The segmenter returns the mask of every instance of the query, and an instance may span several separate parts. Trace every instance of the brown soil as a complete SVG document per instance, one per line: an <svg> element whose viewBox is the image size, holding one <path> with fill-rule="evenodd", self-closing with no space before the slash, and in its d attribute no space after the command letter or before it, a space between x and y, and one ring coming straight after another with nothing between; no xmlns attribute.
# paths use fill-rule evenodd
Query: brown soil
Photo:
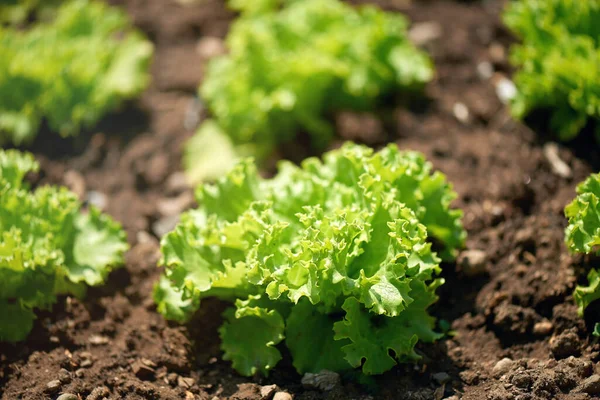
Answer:
<svg viewBox="0 0 600 400"><path fill-rule="evenodd" d="M52 135L43 135L33 148L43 167L38 182L64 184L121 221L128 233L131 246L124 269L114 272L105 286L90 290L85 300L64 297L51 312L42 312L28 341L16 345L0 344L0 394L3 399L55 399L62 393L74 393L82 399L269 399L275 390L291 393L295 399L493 399L497 400L586 399L600 393L599 371L600 347L590 334L590 326L578 317L571 295L575 282L582 281L592 260L569 256L563 243L564 216L562 210L574 195L575 184L600 165L598 152L585 140L560 149L559 156L571 167L572 177L563 178L554 173L544 153L543 127L534 131L512 120L495 94L494 83L509 72L505 53L511 39L498 20L502 2L490 0L479 2L377 0L383 8L405 12L415 23L436 22L442 29L440 37L425 44L437 63L437 79L427 87L427 101L410 107L386 105L372 114L340 114L336 119L340 138L351 138L377 147L393 140L401 147L421 150L455 184L469 237L466 250L456 264L443 265L446 282L433 312L438 318L450 321L454 335L435 344L418 346L423 358L422 364L398 366L366 388L347 380L327 393L302 386L287 357L268 378L240 378L220 356L217 330L224 304L207 300L194 320L185 327L167 323L156 313L150 294L157 276L158 236L172 226L180 212L193 204L191 189L182 182L180 170L181 145L205 113L195 97L205 55L218 48L219 42L206 37L223 37L233 16L218 0L203 0L199 6L183 7L166 0L121 0L137 25L156 43L153 85L141 98L103 121L96 129L76 140L60 140ZM476 66L488 61L497 71L491 78L480 78ZM458 101L470 111L463 123L453 115ZM600 315L600 307L592 306L591 314Z"/></svg>

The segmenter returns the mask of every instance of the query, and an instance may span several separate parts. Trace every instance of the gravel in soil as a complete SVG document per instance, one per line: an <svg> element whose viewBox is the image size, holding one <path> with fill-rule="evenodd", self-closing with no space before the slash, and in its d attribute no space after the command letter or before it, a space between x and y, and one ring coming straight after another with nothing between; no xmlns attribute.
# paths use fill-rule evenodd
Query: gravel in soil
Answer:
<svg viewBox="0 0 600 400"><path fill-rule="evenodd" d="M437 65L437 77L426 89L426 102L399 98L368 114L341 113L334 117L340 140L350 138L377 147L394 140L402 148L420 150L453 182L459 195L455 205L465 210L464 222L469 234L467 247L455 264L444 265L445 284L431 313L451 324L451 336L433 345L419 345L423 360L419 365L402 365L375 380L376 392L336 377L312 377L303 385L287 356L269 378L241 378L220 357L217 329L225 303L208 299L193 320L185 326L167 323L156 313L150 293L158 274L158 238L173 227L181 211L195 204L179 168L182 144L206 113L194 95L208 56L223 52L222 39L233 16L220 1L206 0L189 8L164 0L125 0L112 2L124 6L137 24L155 42L154 81L142 98L107 118L88 134L72 141L41 134L33 149L42 164L42 172L33 180L37 183L63 184L118 219L126 229L131 246L125 268L112 273L106 286L91 289L84 300L65 297L49 312L41 312L28 341L17 345L0 344L0 393L3 399L246 399L492 399L496 400L587 399L600 395L599 347L585 321L579 318L570 294L594 260L587 257L570 257L563 243L563 207L573 198L575 185L600 165L598 153L583 139L569 148L546 143L543 127L534 131L512 120L498 95L505 89L510 72L506 50L512 39L499 22L500 1L475 2L377 0L384 9L405 12L413 20L412 38L431 53ZM598 315L599 308L592 304L590 313Z"/></svg>

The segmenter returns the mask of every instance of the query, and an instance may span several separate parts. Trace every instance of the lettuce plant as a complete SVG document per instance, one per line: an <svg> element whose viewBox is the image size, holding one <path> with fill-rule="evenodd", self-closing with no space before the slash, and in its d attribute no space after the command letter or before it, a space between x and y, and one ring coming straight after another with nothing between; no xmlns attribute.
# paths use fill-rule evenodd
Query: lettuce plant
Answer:
<svg viewBox="0 0 600 400"><path fill-rule="evenodd" d="M384 12L371 6L354 8L338 0L256 0L231 0L229 5L242 11L241 17L234 22L227 38L228 54L211 61L199 92L214 118L201 126L197 135L210 137L210 140L197 139L188 143L186 168L192 181L200 182L222 174L235 164L235 156L224 160L223 151L230 155L233 148L240 156L253 155L259 160L270 154L277 144L293 139L299 132L308 133L315 147L321 148L328 143L333 134L333 128L328 119L335 110L365 110L373 108L383 95L419 89L433 77L432 64L428 56L414 47L407 38L407 22L403 16ZM212 168L206 171L205 166L222 165L219 173ZM209 157L204 163L197 163L200 157ZM214 140L216 134L222 135L226 139ZM206 143L213 146L207 151Z"/></svg>
<svg viewBox="0 0 600 400"><path fill-rule="evenodd" d="M148 81L148 67L153 45L132 29L124 13L103 3L84 0L73 0L64 3L56 12L56 18L51 23L39 23L29 30L0 27L0 92L8 95L0 96L0 144L10 142L17 144L30 142L37 134L43 120L51 130L59 132L63 136L75 135L83 128L92 126L105 114L119 106L124 99L131 98L142 91Z"/></svg>
<svg viewBox="0 0 600 400"><path fill-rule="evenodd" d="M600 174L593 174L585 181L578 186L577 190L578 196L565 209L565 213L569 220L569 224L565 232L567 246L573 253L583 253L588 254L597 250L597 246L600 245ZM583 317L584 311L589 304L600 298L600 272L596 269L591 269L588 275L589 286L577 286L574 293L574 297L576 302L579 307L579 313ZM600 333L600 324L596 324L595 332Z"/></svg>
<svg viewBox="0 0 600 400"><path fill-rule="evenodd" d="M278 175L271 179L261 179L252 160L242 161L215 184L200 186L196 192L200 207L183 215L178 226L162 239L160 263L166 267L165 275L156 286L154 295L160 312L168 319L184 322L198 309L202 298L217 297L235 303L224 313L225 321L220 330L224 359L231 360L235 369L243 375L267 374L282 357L276 345L285 342L298 372L339 371L361 367L365 374L379 374L393 367L397 362L418 359L413 347L419 341L432 341L439 337L427 309L436 299L436 288L441 285L439 260L427 238L435 239L446 257L451 258L464 241L465 233L460 221L462 213L449 207L455 194L443 174L436 172L420 153L399 151L393 144L376 153L366 147L349 143L325 155L323 161L313 158L305 160L300 167L288 162L281 162Z"/></svg>
<svg viewBox="0 0 600 400"><path fill-rule="evenodd" d="M0 24L13 25L17 25L25 23L28 18L32 17L36 20L46 20L54 16L61 0L3 0L0 3Z"/></svg>
<svg viewBox="0 0 600 400"><path fill-rule="evenodd" d="M504 15L504 20L522 42L512 48L511 61L518 69L514 77L518 93L512 104L512 113L520 119L537 109L549 111L551 128L561 140L568 140L576 137L589 120L597 121L600 117L600 0L515 0L510 3Z"/></svg>
<svg viewBox="0 0 600 400"><path fill-rule="evenodd" d="M10 150L6 151L0 150L0 341L22 341L32 328L36 309L47 309L56 301L58 294L84 295L86 285L97 285L102 283L112 268L123 261L122 255L127 248L124 232L118 224L92 207L87 213L83 213L81 204L75 195L66 189L48 186L41 187L32 192L22 180L27 172L38 170L38 166L31 155Z"/></svg>

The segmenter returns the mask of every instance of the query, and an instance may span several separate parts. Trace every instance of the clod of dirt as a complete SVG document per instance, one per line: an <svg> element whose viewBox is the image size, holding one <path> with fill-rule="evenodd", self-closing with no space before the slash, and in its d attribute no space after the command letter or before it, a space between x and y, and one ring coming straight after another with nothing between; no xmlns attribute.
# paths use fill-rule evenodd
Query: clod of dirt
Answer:
<svg viewBox="0 0 600 400"><path fill-rule="evenodd" d="M86 399L87 400L101 400L105 397L110 395L110 392L108 388L104 386L100 386L102 387L96 387Z"/></svg>
<svg viewBox="0 0 600 400"><path fill-rule="evenodd" d="M278 392L274 395L273 400L292 400L293 398L289 393L285 392Z"/></svg>
<svg viewBox="0 0 600 400"><path fill-rule="evenodd" d="M62 386L62 383L59 381L61 380L53 380L49 382L46 385L45 391L48 393L55 393L59 391Z"/></svg>
<svg viewBox="0 0 600 400"><path fill-rule="evenodd" d="M575 392L586 393L591 395L595 395L600 394L600 376L595 374L583 380L575 390Z"/></svg>
<svg viewBox="0 0 600 400"><path fill-rule="evenodd" d="M524 307L506 302L504 302L494 309L494 324L505 332L514 334L523 335L531 331L534 324L539 317L533 309Z"/></svg>
<svg viewBox="0 0 600 400"><path fill-rule="evenodd" d="M307 373L302 377L301 382L306 388L316 388L325 391L330 391L337 386L340 382L340 377L338 373L331 371L327 370L323 370L318 373Z"/></svg>
<svg viewBox="0 0 600 400"><path fill-rule="evenodd" d="M135 375L137 377L142 380L149 380L153 378L155 373L155 371L153 367L146 365L143 361L139 360L132 365L132 371Z"/></svg>
<svg viewBox="0 0 600 400"><path fill-rule="evenodd" d="M65 393L61 395L55 400L79 400L78 396L70 393Z"/></svg>
<svg viewBox="0 0 600 400"><path fill-rule="evenodd" d="M555 358L560 359L566 358L570 356L574 356L580 354L580 341L578 336L575 332L571 331L566 331L557 336L553 336L550 340L550 349Z"/></svg>
<svg viewBox="0 0 600 400"><path fill-rule="evenodd" d="M522 390L529 390L533 382L532 376L528 372L524 371L520 371L516 373L511 377L510 382L516 387Z"/></svg>
<svg viewBox="0 0 600 400"><path fill-rule="evenodd" d="M515 363L514 362L514 361L508 358L503 358L497 362L493 368L492 372L494 377L499 378L504 375L508 373L513 367Z"/></svg>
<svg viewBox="0 0 600 400"><path fill-rule="evenodd" d="M466 250L460 253L459 257L457 262L463 272L468 276L475 276L483 274L486 272L486 255L484 251L478 250L472 249L474 250Z"/></svg>

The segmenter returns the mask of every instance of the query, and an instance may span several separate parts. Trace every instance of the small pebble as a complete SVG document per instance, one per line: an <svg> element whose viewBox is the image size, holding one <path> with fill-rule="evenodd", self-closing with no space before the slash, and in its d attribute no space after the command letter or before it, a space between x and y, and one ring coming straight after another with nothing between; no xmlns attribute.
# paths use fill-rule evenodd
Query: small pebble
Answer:
<svg viewBox="0 0 600 400"><path fill-rule="evenodd" d="M492 370L493 376L497 378L499 378L504 375L510 371L514 364L514 361L508 358L503 358L496 363Z"/></svg>
<svg viewBox="0 0 600 400"><path fill-rule="evenodd" d="M71 382L71 374L66 369L62 368L59 371L58 375L58 379L63 383L67 383Z"/></svg>
<svg viewBox="0 0 600 400"><path fill-rule="evenodd" d="M548 320L543 320L545 321L541 321L534 324L533 331L534 334L540 336L546 336L550 334L552 332L553 328L553 323Z"/></svg>
<svg viewBox="0 0 600 400"><path fill-rule="evenodd" d="M105 194L97 191L88 191L86 197L86 199L89 204L94 206L101 210L105 210L106 207L108 202L107 197Z"/></svg>
<svg viewBox="0 0 600 400"><path fill-rule="evenodd" d="M81 362L80 366L83 368L88 368L92 366L93 365L93 361L90 359L85 359Z"/></svg>
<svg viewBox="0 0 600 400"><path fill-rule="evenodd" d="M461 102L458 102L454 104L453 109L453 114L456 119L460 122L464 124L468 124L470 121L470 114L469 110L465 104Z"/></svg>
<svg viewBox="0 0 600 400"><path fill-rule="evenodd" d="M506 51L503 45L499 43L495 42L497 43L492 43L492 44L489 48L489 52L491 60L495 63L497 64L501 64L505 62L506 58Z"/></svg>
<svg viewBox="0 0 600 400"><path fill-rule="evenodd" d="M82 378L85 374L85 369L81 368L75 371L75 376L78 378Z"/></svg>
<svg viewBox="0 0 600 400"><path fill-rule="evenodd" d="M441 385L446 383L450 381L451 379L450 375L448 373L444 372L440 372L432 375L432 377L437 383Z"/></svg>
<svg viewBox="0 0 600 400"><path fill-rule="evenodd" d="M415 45L420 46L424 45L433 41L441 37L443 32L441 25L439 23L431 21L426 22L422 22L413 24L409 31L409 38Z"/></svg>
<svg viewBox="0 0 600 400"><path fill-rule="evenodd" d="M174 229L179 221L179 215L174 215L170 216L164 217L152 224L152 230L158 237L162 237L167 233Z"/></svg>
<svg viewBox="0 0 600 400"><path fill-rule="evenodd" d="M483 61L478 64L476 68L477 68L477 73L480 79L483 80L488 80L492 77L494 73L494 69L493 65L489 62L487 61Z"/></svg>
<svg viewBox="0 0 600 400"><path fill-rule="evenodd" d="M62 383L58 380L52 380L46 384L46 392L51 393L55 393L59 391L62 385Z"/></svg>
<svg viewBox="0 0 600 400"><path fill-rule="evenodd" d="M274 395L273 400L292 400L293 398L289 393L285 392L278 392Z"/></svg>
<svg viewBox="0 0 600 400"><path fill-rule="evenodd" d="M192 387L193 386L195 382L193 378L187 377L183 377L179 376L177 379L178 386L184 388L184 389L188 389Z"/></svg>
<svg viewBox="0 0 600 400"><path fill-rule="evenodd" d="M560 158L558 145L555 143L546 143L543 148L543 153L551 167L553 173L563 178L568 178L572 176L572 172L570 167Z"/></svg>
<svg viewBox="0 0 600 400"><path fill-rule="evenodd" d="M69 393L65 393L61 395L55 400L79 400L78 396L74 394Z"/></svg>
<svg viewBox="0 0 600 400"><path fill-rule="evenodd" d="M508 104L511 100L515 98L517 94L517 89L515 85L511 80L507 78L502 76L495 82L496 93L498 97L503 104Z"/></svg>
<svg viewBox="0 0 600 400"><path fill-rule="evenodd" d="M471 250L466 250L460 253L457 262L466 276L475 276L483 274L486 272L486 255L484 251L480 250L473 249Z"/></svg>
<svg viewBox="0 0 600 400"><path fill-rule="evenodd" d="M110 340L108 337L100 335L92 335L88 338L88 342L93 345L101 345L108 344Z"/></svg>
<svg viewBox="0 0 600 400"><path fill-rule="evenodd" d="M208 36L203 36L197 43L196 47L196 51L202 58L207 59L227 53L226 52L226 48L223 39L218 37Z"/></svg>
<svg viewBox="0 0 600 400"><path fill-rule="evenodd" d="M318 373L307 373L302 377L301 382L305 387L310 388L316 388L325 391L331 391L334 387L340 383L340 377L338 373L331 371L327 370L323 370Z"/></svg>
<svg viewBox="0 0 600 400"><path fill-rule="evenodd" d="M273 384L272 385L262 386L260 390L260 394L263 399L270 399L277 390L278 389L277 385Z"/></svg>

